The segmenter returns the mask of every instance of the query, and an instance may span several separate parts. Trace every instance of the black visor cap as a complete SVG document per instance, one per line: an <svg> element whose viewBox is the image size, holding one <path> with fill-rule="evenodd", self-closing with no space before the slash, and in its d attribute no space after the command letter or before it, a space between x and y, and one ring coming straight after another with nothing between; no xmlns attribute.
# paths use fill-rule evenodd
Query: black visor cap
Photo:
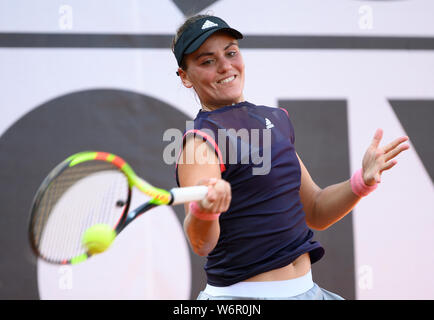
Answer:
<svg viewBox="0 0 434 320"><path fill-rule="evenodd" d="M230 27L226 22L219 18L214 16L207 16L196 21L187 28L181 35L177 41L174 48L174 53L179 67L185 54L191 53L195 51L213 34L218 31L223 31L227 32L232 35L236 39L242 39L243 35L238 31Z"/></svg>

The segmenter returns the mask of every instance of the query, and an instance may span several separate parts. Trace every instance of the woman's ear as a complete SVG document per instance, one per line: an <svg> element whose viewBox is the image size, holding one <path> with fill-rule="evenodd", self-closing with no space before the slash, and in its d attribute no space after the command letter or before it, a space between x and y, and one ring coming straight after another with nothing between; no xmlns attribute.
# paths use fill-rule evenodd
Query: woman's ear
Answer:
<svg viewBox="0 0 434 320"><path fill-rule="evenodd" d="M178 68L177 73L179 77L180 77L183 84L186 88L191 88L193 85L189 79L187 72L181 68Z"/></svg>

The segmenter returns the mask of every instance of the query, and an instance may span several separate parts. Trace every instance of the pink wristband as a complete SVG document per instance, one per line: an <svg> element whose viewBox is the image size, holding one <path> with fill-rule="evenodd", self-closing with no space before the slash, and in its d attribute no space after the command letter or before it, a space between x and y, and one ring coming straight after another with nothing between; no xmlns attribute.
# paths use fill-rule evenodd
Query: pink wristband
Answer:
<svg viewBox="0 0 434 320"><path fill-rule="evenodd" d="M197 218L201 220L212 221L212 220L216 220L219 218L220 214L221 213L211 213L202 211L200 207L197 202L193 201L194 202L190 202L189 207L189 212L195 216Z"/></svg>
<svg viewBox="0 0 434 320"><path fill-rule="evenodd" d="M352 176L350 180L351 186L353 193L360 197L362 197L366 196L377 188L377 183L374 185L370 186L365 184L362 173L362 168L361 168L355 172Z"/></svg>

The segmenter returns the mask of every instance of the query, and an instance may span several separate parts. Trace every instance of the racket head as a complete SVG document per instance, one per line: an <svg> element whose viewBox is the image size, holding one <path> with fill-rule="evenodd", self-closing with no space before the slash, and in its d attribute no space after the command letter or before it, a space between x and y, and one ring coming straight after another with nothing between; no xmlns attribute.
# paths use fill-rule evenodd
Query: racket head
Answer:
<svg viewBox="0 0 434 320"><path fill-rule="evenodd" d="M71 156L54 168L44 180L36 192L31 208L29 227L29 240L34 253L45 261L55 264L74 264L85 261L90 255L82 244L82 238L85 231L94 224L105 224L117 231L124 221L128 212L131 200L131 190L134 180L135 173L123 159L115 155L103 152L81 152Z"/></svg>

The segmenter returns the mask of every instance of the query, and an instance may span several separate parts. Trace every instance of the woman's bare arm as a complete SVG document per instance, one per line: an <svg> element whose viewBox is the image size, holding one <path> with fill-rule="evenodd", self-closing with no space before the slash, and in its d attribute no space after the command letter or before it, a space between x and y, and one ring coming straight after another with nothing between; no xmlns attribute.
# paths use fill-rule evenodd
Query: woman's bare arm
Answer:
<svg viewBox="0 0 434 320"><path fill-rule="evenodd" d="M322 189L316 185L300 158L298 158L301 166L301 180L300 195L306 215L306 220L309 227L319 230L324 230L338 221L351 211L361 198L352 192L350 180L335 184ZM384 147L378 147L382 137L382 130L378 129L375 134L371 144L365 154L362 162L363 172L363 179L366 185L373 185L381 181L381 175L383 171L391 169L397 162L393 159L401 152L408 149L409 145L400 145L404 142L408 140L408 137L401 137L396 139Z"/></svg>
<svg viewBox="0 0 434 320"><path fill-rule="evenodd" d="M199 185L207 185L209 189L206 200L207 200L206 207L203 202L199 203L203 211L210 213L210 214L223 212L228 210L231 199L231 193L230 184L221 178L220 167L219 163L214 151L200 138L189 138L187 140L180 159L182 159L178 165L178 176L181 187ZM212 251L217 243L220 233L219 220L202 220L189 213L189 203L185 203L185 208L186 216L184 222L184 229L193 251L200 256L205 256Z"/></svg>

